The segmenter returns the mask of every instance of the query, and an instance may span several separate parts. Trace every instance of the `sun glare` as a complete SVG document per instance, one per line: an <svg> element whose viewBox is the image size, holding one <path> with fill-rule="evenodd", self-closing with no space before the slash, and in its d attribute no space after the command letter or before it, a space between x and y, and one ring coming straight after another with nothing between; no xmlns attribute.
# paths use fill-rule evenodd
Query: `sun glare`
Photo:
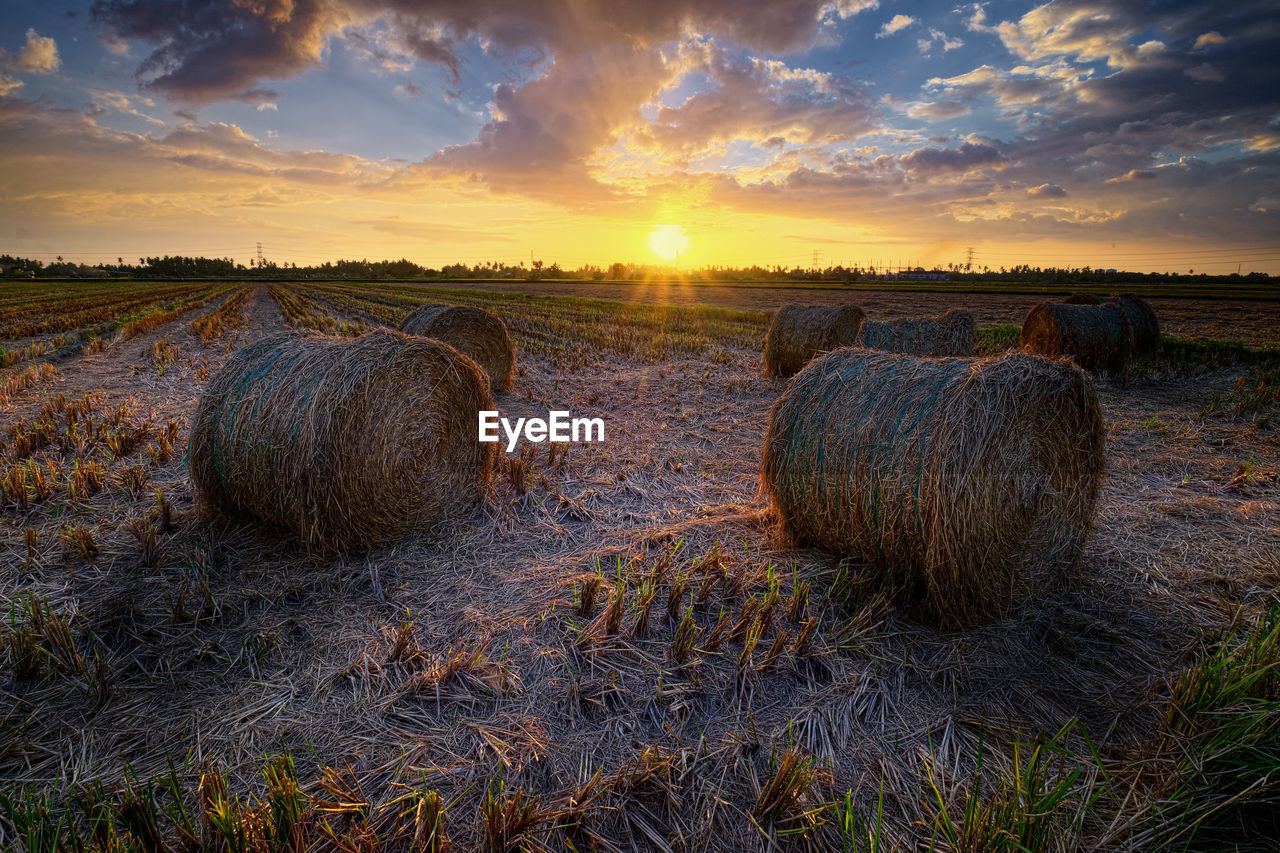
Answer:
<svg viewBox="0 0 1280 853"><path fill-rule="evenodd" d="M648 237L648 246L650 250L657 258L668 261L676 260L680 254L688 248L689 239L682 227L675 225L656 225Z"/></svg>

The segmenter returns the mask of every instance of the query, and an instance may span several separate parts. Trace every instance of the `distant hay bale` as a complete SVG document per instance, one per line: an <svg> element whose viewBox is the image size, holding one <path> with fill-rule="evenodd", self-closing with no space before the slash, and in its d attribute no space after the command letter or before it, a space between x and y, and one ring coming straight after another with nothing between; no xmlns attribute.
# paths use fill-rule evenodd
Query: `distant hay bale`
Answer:
<svg viewBox="0 0 1280 853"><path fill-rule="evenodd" d="M1103 463L1104 429L1096 392L1089 378L1072 364L1014 352L983 359L931 359L848 348L818 359L793 378L772 411L763 451L761 482L786 530L797 543L859 558L882 570L897 588L921 595L928 617L951 628L1007 613L1053 580L1073 571L1092 526Z"/></svg>
<svg viewBox="0 0 1280 853"><path fill-rule="evenodd" d="M1160 342L1160 328L1157 315L1146 300L1131 294L1117 294L1106 302L1113 302L1123 307L1133 331L1135 354L1139 356L1151 355L1158 349Z"/></svg>
<svg viewBox="0 0 1280 853"><path fill-rule="evenodd" d="M975 352L976 323L970 312L952 308L938 317L922 317L902 318L884 321L864 321L859 334L858 346L889 352L929 356L972 356Z"/></svg>
<svg viewBox="0 0 1280 853"><path fill-rule="evenodd" d="M766 374L777 377L792 376L816 356L838 348L855 344L865 317L863 310L857 306L809 306L789 304L781 307L775 315L766 336L764 350L764 362Z"/></svg>
<svg viewBox="0 0 1280 853"><path fill-rule="evenodd" d="M206 385L193 418L188 461L196 494L206 509L228 516L247 516L293 530L309 552L327 555L388 543L469 510L488 490L497 446L477 441L477 411L495 408L486 381L477 364L439 341L379 329L356 339L289 333L266 338L239 350Z"/></svg>
<svg viewBox="0 0 1280 853"><path fill-rule="evenodd" d="M1086 370L1120 372L1126 368L1134 354L1134 332L1124 308L1117 304L1109 302L1098 305L1051 303L1040 303L1033 307L1025 319L1020 332L1020 347L1024 351L1052 358L1069 357Z"/></svg>
<svg viewBox="0 0 1280 853"><path fill-rule="evenodd" d="M1097 305L1102 304L1102 299L1092 294L1078 294L1069 295L1063 302L1063 304L1090 305Z"/></svg>
<svg viewBox="0 0 1280 853"><path fill-rule="evenodd" d="M502 320L489 311L474 307L429 304L415 310L401 323L400 330L408 334L437 339L449 344L477 362L487 373L493 391L509 391L514 385L515 347Z"/></svg>

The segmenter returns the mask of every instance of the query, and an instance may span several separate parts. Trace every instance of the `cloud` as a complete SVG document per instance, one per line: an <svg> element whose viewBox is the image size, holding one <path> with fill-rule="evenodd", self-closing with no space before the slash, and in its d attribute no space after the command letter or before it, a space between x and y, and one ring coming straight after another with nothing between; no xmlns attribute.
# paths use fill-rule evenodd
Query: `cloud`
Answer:
<svg viewBox="0 0 1280 853"><path fill-rule="evenodd" d="M1154 180L1157 177L1154 171L1143 169L1133 169L1119 176L1107 179L1106 183L1110 184L1150 180Z"/></svg>
<svg viewBox="0 0 1280 853"><path fill-rule="evenodd" d="M1067 191L1061 186L1054 184L1045 183L1035 187L1028 188L1026 192L1028 196L1039 198L1062 198L1068 195Z"/></svg>
<svg viewBox="0 0 1280 853"><path fill-rule="evenodd" d="M1124 67L1137 62L1138 50L1129 40L1145 28L1138 15L1106 0L1085 0L1081 2L1063 2L1055 0L1028 11L1016 22L1004 21L995 28L1006 48L1023 59L1040 59L1053 56L1071 56L1084 61L1104 60L1113 67Z"/></svg>
<svg viewBox="0 0 1280 853"><path fill-rule="evenodd" d="M354 224L367 226L375 230L401 237L423 240L440 241L480 240L496 243L510 242L516 236L510 232L485 229L461 225L434 222L405 220L399 217L392 216L372 219L355 220Z"/></svg>
<svg viewBox="0 0 1280 853"><path fill-rule="evenodd" d="M1226 78L1225 74L1218 68L1206 62L1199 65L1184 69L1183 74L1188 77L1199 82L1223 82Z"/></svg>
<svg viewBox="0 0 1280 853"><path fill-rule="evenodd" d="M0 72L0 96L6 96L24 85L21 80Z"/></svg>
<svg viewBox="0 0 1280 853"><path fill-rule="evenodd" d="M896 14L889 21L885 22L876 35L876 38L885 38L903 30L915 23L917 18L903 14Z"/></svg>
<svg viewBox="0 0 1280 853"><path fill-rule="evenodd" d="M923 119L933 122L953 119L969 114L971 110L968 104L957 101L942 101L912 103L907 109L907 115L912 118Z"/></svg>
<svg viewBox="0 0 1280 853"><path fill-rule="evenodd" d="M120 91L97 87L90 87L89 91L92 95L92 99L85 109L86 114L96 116L112 110L121 114L140 118L150 124L163 126L165 122L141 111L135 106L135 102L141 106L154 107L154 102L147 98L128 95Z"/></svg>
<svg viewBox="0 0 1280 853"><path fill-rule="evenodd" d="M1202 50L1207 47L1219 45L1227 43L1230 40L1217 31L1211 31L1200 34L1196 39L1193 45L1194 50Z"/></svg>
<svg viewBox="0 0 1280 853"><path fill-rule="evenodd" d="M917 149L901 157L900 162L906 170L923 172L968 170L982 166L999 166L1007 162L1008 158L996 148L985 143L966 142L956 148L950 149L927 147Z"/></svg>
<svg viewBox="0 0 1280 853"><path fill-rule="evenodd" d="M660 107L653 121L637 131L636 138L686 158L716 144L740 138L752 142L773 138L800 144L851 139L875 128L878 112L866 89L844 77L807 68L793 68L780 61L754 57L743 59L707 41L687 44L679 80L690 74L704 75L711 83L676 107Z"/></svg>
<svg viewBox="0 0 1280 853"><path fill-rule="evenodd" d="M927 53L935 43L943 48L944 53L964 46L964 41L957 37L951 37L941 30L934 28L928 28L929 38L921 38L916 41L920 53Z"/></svg>
<svg viewBox="0 0 1280 853"><path fill-rule="evenodd" d="M270 111L277 111L278 107L276 103L271 101L263 101L258 103L255 109L259 112Z"/></svg>
<svg viewBox="0 0 1280 853"><path fill-rule="evenodd" d="M973 3L967 7L970 11L969 17L965 19L965 25L968 30L972 32L985 33L997 33L996 27L988 24L985 9L985 3Z"/></svg>
<svg viewBox="0 0 1280 853"><path fill-rule="evenodd" d="M714 32L741 45L770 53L783 53L814 45L836 20L876 6L867 0L833 3L828 0L775 0L744 15L736 0L661 0L641 6L629 0L604 0L598 3L568 6L558 0L530 0L520 3L487 4L466 0L442 0L429 4L411 0L212 0L183 4L178 12L169 0L98 0L91 9L95 23L119 37L148 42L156 46L138 70L143 84L175 100L198 105L229 98L264 81L291 78L319 65L330 42L340 39L373 41L375 61L397 61L405 55L444 66L456 75L461 67L457 46L474 37L496 55L533 51L564 58L600 52L607 56L625 47L644 52L677 41L689 32ZM387 33L382 44L378 43L377 31Z"/></svg>
<svg viewBox="0 0 1280 853"><path fill-rule="evenodd" d="M264 102L269 102L273 103L279 100L280 96L279 93L273 90L259 87L242 91L235 94L229 99L259 106Z"/></svg>
<svg viewBox="0 0 1280 853"><path fill-rule="evenodd" d="M263 80L288 78L318 64L328 40L343 27L355 22L351 10L324 0L258 0L254 3L225 0L185 4L178 9L166 0L101 0L92 6L92 19L115 38L149 42L158 45L138 69L141 84L182 104L201 105L224 99L239 99Z"/></svg>
<svg viewBox="0 0 1280 853"><path fill-rule="evenodd" d="M118 36L112 28L102 28L98 34L98 38L101 44L111 53L118 56L127 56L129 53L129 46L127 42Z"/></svg>
<svg viewBox="0 0 1280 853"><path fill-rule="evenodd" d="M54 38L41 36L33 29L27 29L26 34L26 43L16 56L6 62L5 67L9 72L47 74L57 71L61 64Z"/></svg>

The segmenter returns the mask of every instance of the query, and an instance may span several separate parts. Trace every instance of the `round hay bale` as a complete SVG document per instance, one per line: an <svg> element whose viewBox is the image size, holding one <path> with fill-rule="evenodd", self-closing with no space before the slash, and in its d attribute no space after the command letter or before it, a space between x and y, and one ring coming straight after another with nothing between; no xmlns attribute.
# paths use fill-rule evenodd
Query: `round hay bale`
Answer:
<svg viewBox="0 0 1280 853"><path fill-rule="evenodd" d="M1073 294L1064 299L1062 304L1091 305L1097 305L1102 304L1102 300L1098 297L1092 294Z"/></svg>
<svg viewBox="0 0 1280 853"><path fill-rule="evenodd" d="M817 355L842 347L855 344L866 313L858 306L809 306L789 304L781 307L775 315L766 336L764 350L764 362L766 374L777 377L792 376Z"/></svg>
<svg viewBox="0 0 1280 853"><path fill-rule="evenodd" d="M1114 302L1095 305L1052 303L1039 303L1031 309L1023 323L1020 334L1020 348L1024 351L1052 358L1070 357L1086 370L1120 372L1127 367L1134 354L1134 334L1126 311Z"/></svg>
<svg viewBox="0 0 1280 853"><path fill-rule="evenodd" d="M194 415L189 448L189 467L197 496L207 510L229 516L247 516L294 531L309 552L326 556L396 540L469 510L488 491L497 445L478 442L477 411L495 407L480 367L444 342L378 329L356 339L289 333L269 337L241 349L207 382Z"/></svg>
<svg viewBox="0 0 1280 853"><path fill-rule="evenodd" d="M1016 353L981 359L930 359L849 348L816 360L791 380L772 411L763 453L761 481L786 531L797 543L860 558L880 569L898 590L921 597L928 617L945 626L958 627L1007 613L1053 580L1073 571L1092 527L1103 464L1104 428L1096 391L1088 376L1069 362Z"/></svg>
<svg viewBox="0 0 1280 853"><path fill-rule="evenodd" d="M866 348L898 353L931 356L972 356L975 352L976 323L971 313L960 309L952 309L937 317L900 318L886 321L864 321L859 334L858 345Z"/></svg>
<svg viewBox="0 0 1280 853"><path fill-rule="evenodd" d="M429 304L415 310L401 323L400 330L408 334L437 339L454 347L477 362L487 373L493 391L509 391L514 385L515 347L502 320L489 311L476 307Z"/></svg>
<svg viewBox="0 0 1280 853"><path fill-rule="evenodd" d="M1106 301L1120 305L1126 314L1133 331L1135 351L1135 355L1142 356L1153 354L1158 348L1160 343L1160 328L1157 315L1146 300L1131 294L1119 294Z"/></svg>

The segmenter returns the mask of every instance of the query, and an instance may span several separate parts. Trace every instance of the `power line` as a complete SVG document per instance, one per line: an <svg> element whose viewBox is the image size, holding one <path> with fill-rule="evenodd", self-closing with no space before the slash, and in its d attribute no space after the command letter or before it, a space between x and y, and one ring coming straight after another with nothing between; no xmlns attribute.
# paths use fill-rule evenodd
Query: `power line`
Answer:
<svg viewBox="0 0 1280 853"><path fill-rule="evenodd" d="M1001 257L1031 257L1050 258L1073 257L1089 254L1096 256L1119 258L1127 257L1134 258L1197 257L1202 256L1235 256L1242 253L1261 252L1280 252L1280 245L1267 246L1245 247L1202 250L1157 250L1138 252L1118 252L1105 249L1086 249L1049 252L1041 252L1033 250L1022 252L981 251L981 256Z"/></svg>

